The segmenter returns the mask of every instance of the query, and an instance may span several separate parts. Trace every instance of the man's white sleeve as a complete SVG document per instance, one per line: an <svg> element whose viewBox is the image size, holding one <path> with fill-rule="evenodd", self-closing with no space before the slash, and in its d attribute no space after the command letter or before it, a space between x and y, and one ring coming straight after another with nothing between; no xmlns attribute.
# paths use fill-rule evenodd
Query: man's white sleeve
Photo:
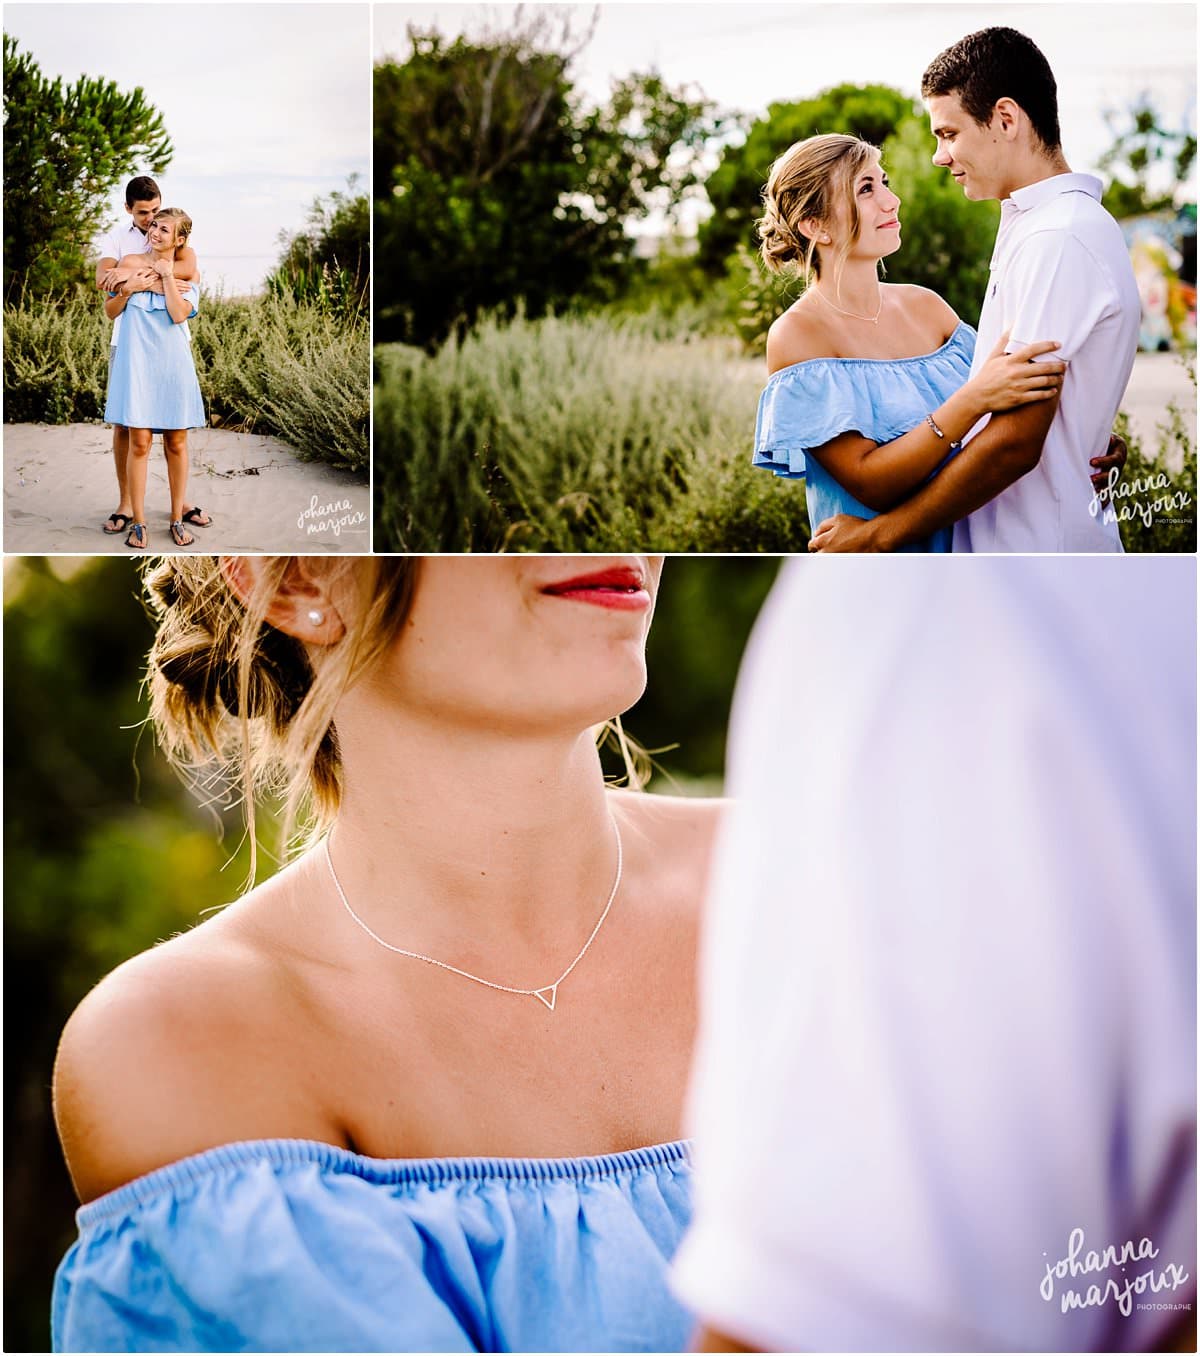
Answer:
<svg viewBox="0 0 1200 1356"><path fill-rule="evenodd" d="M1035 233L1019 244L1006 271L1004 329L1009 332L1007 353L1041 340L1056 340L1061 347L1044 357L1070 361L1103 319L1118 310L1118 292L1103 263L1094 256L1079 238L1065 230L1046 230Z"/></svg>
<svg viewBox="0 0 1200 1356"><path fill-rule="evenodd" d="M1125 1349L1170 1328L1178 1313L1132 1306L1195 1299L1195 572L1190 559L897 558L801 559L787 567L748 650L731 729L730 791L736 800L719 848L703 948L701 1030L689 1111L697 1152L696 1218L676 1263L677 1290L709 1326L767 1350ZM1149 1235L1158 1255L1092 1276L1051 1274L1078 1227L1091 1250ZM1113 1299L1063 1312L1064 1293L1172 1266L1189 1276L1179 1287L1136 1296L1126 1317Z"/></svg>

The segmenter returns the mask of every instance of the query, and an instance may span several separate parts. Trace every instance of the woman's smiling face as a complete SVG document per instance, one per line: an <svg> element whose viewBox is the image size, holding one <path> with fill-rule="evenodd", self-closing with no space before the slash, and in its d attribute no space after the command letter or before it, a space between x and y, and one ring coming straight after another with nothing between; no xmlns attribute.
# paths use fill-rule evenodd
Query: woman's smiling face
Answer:
<svg viewBox="0 0 1200 1356"><path fill-rule="evenodd" d="M663 562L662 556L610 555L522 557L428 557L421 562L412 609L395 645L366 681L377 697L434 721L512 735L580 732L626 710L639 699L646 681L645 646Z"/></svg>
<svg viewBox="0 0 1200 1356"><path fill-rule="evenodd" d="M878 259L895 253L900 248L901 238L899 215L900 199L890 190L888 177L879 162L875 161L864 168L856 175L850 190L859 218L859 236L850 248L847 258L861 257ZM834 259L838 256L852 229L852 211L843 191L827 229L832 238L832 245L826 247L826 253Z"/></svg>
<svg viewBox="0 0 1200 1356"><path fill-rule="evenodd" d="M147 239L152 249L163 250L173 248L176 242L177 222L172 218L165 218L159 217L152 222L147 232Z"/></svg>

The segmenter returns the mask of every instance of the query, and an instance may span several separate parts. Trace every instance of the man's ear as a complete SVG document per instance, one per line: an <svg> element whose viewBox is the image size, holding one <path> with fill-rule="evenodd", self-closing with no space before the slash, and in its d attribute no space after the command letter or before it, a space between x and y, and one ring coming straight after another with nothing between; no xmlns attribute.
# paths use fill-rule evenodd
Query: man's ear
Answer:
<svg viewBox="0 0 1200 1356"><path fill-rule="evenodd" d="M1019 133L1021 128L1028 120L1022 108L1011 97L1004 96L994 106L989 126L998 136L1007 141L1014 141Z"/></svg>

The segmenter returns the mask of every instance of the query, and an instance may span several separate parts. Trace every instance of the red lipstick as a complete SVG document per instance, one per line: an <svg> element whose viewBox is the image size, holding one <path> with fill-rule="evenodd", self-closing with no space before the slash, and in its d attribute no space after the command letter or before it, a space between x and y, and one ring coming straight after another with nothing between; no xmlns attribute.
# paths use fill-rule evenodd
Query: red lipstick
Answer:
<svg viewBox="0 0 1200 1356"><path fill-rule="evenodd" d="M541 590L545 595L617 610L640 611L648 609L652 602L645 585L645 576L641 569L625 566L599 570L547 585Z"/></svg>

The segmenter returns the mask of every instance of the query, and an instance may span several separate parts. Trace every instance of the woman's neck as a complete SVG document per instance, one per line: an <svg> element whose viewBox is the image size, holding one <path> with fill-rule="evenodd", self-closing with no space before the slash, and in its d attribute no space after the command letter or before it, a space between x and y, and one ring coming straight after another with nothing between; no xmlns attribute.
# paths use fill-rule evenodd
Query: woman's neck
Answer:
<svg viewBox="0 0 1200 1356"><path fill-rule="evenodd" d="M593 921L611 885L616 866L616 849L599 756L592 735L515 739L405 724L410 728L380 733L338 726L346 790L329 845L338 876L357 912L361 903L386 939L409 949L437 955L467 938L519 944L534 940L561 955L561 937L578 937L581 923Z"/></svg>
<svg viewBox="0 0 1200 1356"><path fill-rule="evenodd" d="M882 285L878 277L878 261L872 259L846 260L840 268L832 267L819 278L814 285L821 295L837 308L864 318L874 318L878 313L882 298Z"/></svg>

